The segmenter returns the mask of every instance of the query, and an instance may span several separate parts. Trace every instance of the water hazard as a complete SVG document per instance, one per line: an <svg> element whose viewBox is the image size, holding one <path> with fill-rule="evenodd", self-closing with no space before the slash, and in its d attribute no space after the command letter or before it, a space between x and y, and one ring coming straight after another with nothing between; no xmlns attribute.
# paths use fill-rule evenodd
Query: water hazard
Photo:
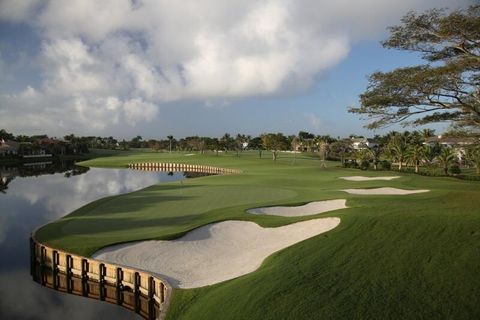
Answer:
<svg viewBox="0 0 480 320"><path fill-rule="evenodd" d="M142 319L132 312L111 304L66 294L43 287L32 280L30 266L30 246L29 241L30 233L40 226L57 219L87 203L103 197L134 191L156 183L181 180L188 177L181 172L174 173L133 171L126 169L89 169L64 163L60 165L42 164L36 166L0 167L0 257L0 287L2 291L0 302L0 319L60 319L67 318L71 320L80 319Z"/></svg>

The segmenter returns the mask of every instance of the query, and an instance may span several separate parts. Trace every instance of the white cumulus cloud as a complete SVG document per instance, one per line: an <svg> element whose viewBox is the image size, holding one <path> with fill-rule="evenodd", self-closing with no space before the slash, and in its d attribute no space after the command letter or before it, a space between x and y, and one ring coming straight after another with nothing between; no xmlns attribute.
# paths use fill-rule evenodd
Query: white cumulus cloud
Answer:
<svg viewBox="0 0 480 320"><path fill-rule="evenodd" d="M40 84L36 86L32 95L21 92L0 95L0 117L5 121L17 123L16 129L31 132L46 126L50 131L64 133L66 129L84 134L94 129L97 133L106 132L112 128L152 121L162 114L158 110L164 102L183 100L198 100L200 106L216 101L297 91L307 89L319 75L341 62L348 54L353 43L365 39L379 38L384 32L386 26L396 22L408 10L422 10L433 7L457 6L468 2L448 0L402 1L368 0L357 1L279 0L189 0L179 1L157 0L123 0L19 1L5 0L0 3L0 21L4 21L29 24L39 35L42 45L37 58L42 72Z"/></svg>

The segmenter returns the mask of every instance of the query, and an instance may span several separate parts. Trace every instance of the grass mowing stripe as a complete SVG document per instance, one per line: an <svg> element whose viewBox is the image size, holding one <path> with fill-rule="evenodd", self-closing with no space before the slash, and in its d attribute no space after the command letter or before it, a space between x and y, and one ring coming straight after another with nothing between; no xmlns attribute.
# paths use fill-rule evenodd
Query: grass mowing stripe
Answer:
<svg viewBox="0 0 480 320"><path fill-rule="evenodd" d="M40 230L39 237L44 241L81 254L88 254L110 243L152 238L163 239L175 237L204 224L230 219L249 220L266 227L272 227L323 216L338 216L343 220L336 229L292 246L271 256L253 273L216 285L197 289L175 290L168 318L173 319L413 319L423 318L466 319L480 318L480 183L446 178L437 178L399 173L400 178L389 181L354 182L337 179L342 176L364 175L359 170L336 168L337 163L328 163L329 168L321 169L319 160L298 156L293 165L293 155L283 154L275 164L270 158L259 159L256 153L243 153L237 158L234 154L185 156L181 154L167 154L131 151L120 155L90 160L83 165L107 167L122 167L131 162L170 162L198 164L241 169L245 174L208 177L184 181L181 189L177 183L162 184L88 205ZM294 218L248 215L244 210L258 206L303 204L310 201L345 198L351 208L314 216ZM431 189L428 193L403 196L362 196L345 194L341 189L387 187L409 189ZM368 172L368 176L383 175L379 173Z"/></svg>

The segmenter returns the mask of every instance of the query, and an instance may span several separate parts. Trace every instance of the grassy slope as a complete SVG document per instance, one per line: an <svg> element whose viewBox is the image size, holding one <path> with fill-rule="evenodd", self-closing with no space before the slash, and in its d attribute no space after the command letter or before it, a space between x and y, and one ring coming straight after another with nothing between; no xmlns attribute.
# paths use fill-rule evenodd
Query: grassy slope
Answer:
<svg viewBox="0 0 480 320"><path fill-rule="evenodd" d="M192 156L129 152L117 157L101 158L84 163L88 165L108 167L125 165L129 162L160 161L209 164L244 169L243 175L208 177L154 186L127 195L99 200L40 230L37 236L53 245L87 255L99 247L120 241L150 238L170 238L209 222L228 219L248 219L265 226L276 226L309 218L252 217L244 212L246 208L266 204L290 204L322 199L347 198L350 208L320 216L341 216L342 225L328 233L308 240L273 255L254 273L213 286L191 290L175 290L168 319L393 319L430 318L471 319L480 317L480 187L478 183L445 178L433 178L409 175L390 182L350 182L336 179L340 176L376 173L334 168L320 169L318 160L300 159L292 166L292 158L282 158L274 165L270 159L257 159L255 155L229 156ZM414 189L432 189L430 193L399 197L391 196L353 196L335 190L360 186L371 187L389 186Z"/></svg>

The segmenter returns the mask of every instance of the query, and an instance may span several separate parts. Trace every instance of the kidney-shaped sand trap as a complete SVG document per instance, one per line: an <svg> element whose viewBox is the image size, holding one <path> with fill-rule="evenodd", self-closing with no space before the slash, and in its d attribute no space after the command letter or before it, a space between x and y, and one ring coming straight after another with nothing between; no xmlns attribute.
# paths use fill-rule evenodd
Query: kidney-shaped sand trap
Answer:
<svg viewBox="0 0 480 320"><path fill-rule="evenodd" d="M108 247L96 252L93 257L97 259L138 268L156 273L168 281L175 288L194 288L214 284L241 276L254 271L259 267L264 259L275 252L312 237L335 228L340 222L339 218L330 217L328 218L314 219L276 228L263 228L253 222L239 221L228 221L206 225L190 232L178 239L171 241L143 241L135 243L123 244Z"/></svg>
<svg viewBox="0 0 480 320"><path fill-rule="evenodd" d="M381 187L383 188L361 189L348 189L340 190L351 194L362 195L404 195L420 193L429 192L430 190L423 189L419 190L409 190L387 187Z"/></svg>
<svg viewBox="0 0 480 320"><path fill-rule="evenodd" d="M335 200L331 200L319 201L311 202L301 206L283 206L267 207L255 208L247 210L248 213L260 215L272 215L290 217L313 215L325 212L341 209L347 208L346 203L346 199L337 199Z"/></svg>
<svg viewBox="0 0 480 320"><path fill-rule="evenodd" d="M339 177L339 179L342 179L350 181L374 181L379 180L388 181L393 179L400 178L400 176L384 176L374 177L356 176L350 176L346 177Z"/></svg>

